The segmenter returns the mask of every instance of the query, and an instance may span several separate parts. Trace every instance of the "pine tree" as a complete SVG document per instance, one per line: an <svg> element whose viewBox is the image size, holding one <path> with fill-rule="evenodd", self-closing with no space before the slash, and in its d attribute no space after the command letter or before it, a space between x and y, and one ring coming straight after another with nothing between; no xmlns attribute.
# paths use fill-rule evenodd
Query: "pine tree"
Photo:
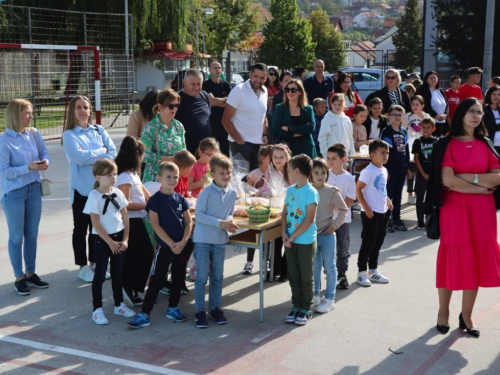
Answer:
<svg viewBox="0 0 500 375"><path fill-rule="evenodd" d="M407 0L405 7L405 12L396 23L398 30L392 37L396 50L394 57L395 61L394 66L412 71L413 71L416 66L421 66L423 31L423 22L418 7L418 0Z"/></svg>
<svg viewBox="0 0 500 375"><path fill-rule="evenodd" d="M293 68L297 66L311 66L315 57L314 51L316 44L312 41L311 30L311 25L307 19L298 18L299 9L295 0L272 0L270 8L273 18L264 26L263 33L265 39L260 49L259 56L260 60L270 65L275 65L282 69L289 68Z"/></svg>
<svg viewBox="0 0 500 375"><path fill-rule="evenodd" d="M335 30L334 26L329 21L328 13L319 7L312 12L309 20L312 28L312 40L316 43L315 54L316 52L316 57L323 60L328 71L337 71L345 65L346 54L345 56L344 46L341 34Z"/></svg>

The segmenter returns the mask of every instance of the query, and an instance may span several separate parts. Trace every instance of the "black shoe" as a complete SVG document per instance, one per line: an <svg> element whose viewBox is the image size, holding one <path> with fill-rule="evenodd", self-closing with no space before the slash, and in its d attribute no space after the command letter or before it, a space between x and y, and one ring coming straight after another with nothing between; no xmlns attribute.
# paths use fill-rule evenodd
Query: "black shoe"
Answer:
<svg viewBox="0 0 500 375"><path fill-rule="evenodd" d="M389 221L387 227L387 233L394 233L395 231L394 226L392 221Z"/></svg>
<svg viewBox="0 0 500 375"><path fill-rule="evenodd" d="M394 221L393 225L395 230L402 231L407 231L407 228L402 220L396 220L398 221Z"/></svg>
<svg viewBox="0 0 500 375"><path fill-rule="evenodd" d="M205 311L200 311L195 314L195 326L198 328L208 328L208 324Z"/></svg>
<svg viewBox="0 0 500 375"><path fill-rule="evenodd" d="M211 310L210 315L211 319L215 321L217 324L218 325L222 325L227 324L227 320L224 315L222 310L221 310L218 308Z"/></svg>
<svg viewBox="0 0 500 375"><path fill-rule="evenodd" d="M132 301L135 307L136 306L142 306L143 304L143 299L137 295L135 295L132 299Z"/></svg>
<svg viewBox="0 0 500 375"><path fill-rule="evenodd" d="M181 293L182 295L186 295L190 293L188 292L190 292L185 283L181 286Z"/></svg>
<svg viewBox="0 0 500 375"><path fill-rule="evenodd" d="M436 329L441 333L445 334L449 332L450 328L450 326L448 325L440 325L438 322L436 325ZM439 315L438 313L438 317L439 319Z"/></svg>
<svg viewBox="0 0 500 375"><path fill-rule="evenodd" d="M30 295L30 289L27 284L26 279L23 278L23 279L16 281L15 282L15 289L19 295Z"/></svg>
<svg viewBox="0 0 500 375"><path fill-rule="evenodd" d="M464 319L463 321L462 313L460 313L459 318L459 326L461 330L465 329L469 335L476 337L479 337L480 335L480 330L476 328L470 329L466 326Z"/></svg>
<svg viewBox="0 0 500 375"><path fill-rule="evenodd" d="M46 282L41 280L41 278L35 273L30 277L28 277L25 273L25 279L27 283L27 285L37 288L44 289L49 287L49 283Z"/></svg>
<svg viewBox="0 0 500 375"><path fill-rule="evenodd" d="M340 289L348 289L350 284L349 283L345 274L346 273L341 273L343 274L339 274L338 278L337 287L335 288Z"/></svg>

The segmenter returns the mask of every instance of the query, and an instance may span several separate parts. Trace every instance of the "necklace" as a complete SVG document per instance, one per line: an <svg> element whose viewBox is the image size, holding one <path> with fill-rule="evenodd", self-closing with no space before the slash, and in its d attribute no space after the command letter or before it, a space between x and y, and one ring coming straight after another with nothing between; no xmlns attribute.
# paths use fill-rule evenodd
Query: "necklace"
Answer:
<svg viewBox="0 0 500 375"><path fill-rule="evenodd" d="M474 143L475 140L470 141L472 142L468 142L464 141L464 143L466 147L467 148L469 149L473 147Z"/></svg>

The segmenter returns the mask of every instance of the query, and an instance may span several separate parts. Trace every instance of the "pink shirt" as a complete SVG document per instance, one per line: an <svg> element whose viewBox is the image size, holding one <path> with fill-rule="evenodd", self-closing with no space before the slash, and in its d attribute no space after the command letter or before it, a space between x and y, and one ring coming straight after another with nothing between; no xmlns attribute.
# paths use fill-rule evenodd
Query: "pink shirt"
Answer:
<svg viewBox="0 0 500 375"><path fill-rule="evenodd" d="M209 164L204 164L197 161L194 165L189 175L189 177L193 177L194 178L193 182L197 182L201 180L201 179L205 177L209 169ZM191 192L191 196L193 197L197 197L203 188L203 186L200 187Z"/></svg>

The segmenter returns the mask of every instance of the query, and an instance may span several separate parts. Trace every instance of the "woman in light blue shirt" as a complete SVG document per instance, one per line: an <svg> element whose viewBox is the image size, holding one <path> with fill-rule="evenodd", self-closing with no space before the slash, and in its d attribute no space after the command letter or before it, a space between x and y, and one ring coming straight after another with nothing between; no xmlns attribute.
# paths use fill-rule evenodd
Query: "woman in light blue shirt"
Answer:
<svg viewBox="0 0 500 375"><path fill-rule="evenodd" d="M39 171L48 170L50 158L42 138L36 129L31 128L33 106L30 102L22 99L14 99L8 104L5 114L5 122L7 129L0 139L0 198L7 221L9 233L8 250L15 277L15 288L19 295L30 295L30 286L38 288L46 288L50 285L41 279L35 272L38 230L41 216L41 209L42 203ZM23 255L25 264L25 270L23 273Z"/></svg>
<svg viewBox="0 0 500 375"><path fill-rule="evenodd" d="M92 228L90 215L82 213L89 194L92 190L95 179L92 173L93 165L97 160L104 158L114 159L117 154L115 145L104 128L99 125L91 125L92 119L91 115L92 109L90 101L86 96L76 96L71 101L68 107L67 120L66 126L62 136L63 149L70 164L69 171L70 198L72 206L74 225L72 241L76 265L80 266L79 277L86 282L93 282L95 264L94 259L94 237L91 232ZM88 242L88 259L86 248L86 242Z"/></svg>

